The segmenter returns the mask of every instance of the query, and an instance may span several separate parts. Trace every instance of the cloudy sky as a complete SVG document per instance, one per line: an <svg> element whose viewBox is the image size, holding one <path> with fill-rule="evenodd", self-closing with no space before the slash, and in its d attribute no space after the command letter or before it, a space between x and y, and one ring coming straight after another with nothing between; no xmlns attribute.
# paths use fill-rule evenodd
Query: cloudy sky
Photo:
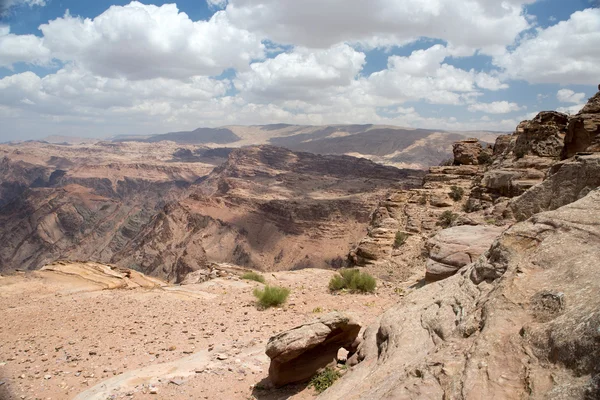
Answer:
<svg viewBox="0 0 600 400"><path fill-rule="evenodd" d="M156 1L0 0L0 141L39 138L52 134L104 137L119 134L145 134L232 124L296 123L300 124L371 123L442 129L512 131L518 122L542 110L555 109L576 113L595 91L600 80L600 11L597 0L181 0L174 4Z"/></svg>

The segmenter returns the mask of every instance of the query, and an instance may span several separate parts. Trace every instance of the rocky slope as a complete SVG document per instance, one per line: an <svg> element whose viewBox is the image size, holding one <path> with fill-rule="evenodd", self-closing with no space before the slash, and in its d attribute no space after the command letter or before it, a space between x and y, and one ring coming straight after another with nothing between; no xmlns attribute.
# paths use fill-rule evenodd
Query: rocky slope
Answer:
<svg viewBox="0 0 600 400"><path fill-rule="evenodd" d="M501 137L497 141L491 166L478 170L473 176L465 215L457 215L450 225L481 224L480 218L500 218L494 222L507 228L480 257L459 269L455 275L434 283L410 286L402 300L367 328L350 372L319 397L324 399L443 398L470 399L493 398L595 399L600 397L598 329L600 322L597 275L600 244L600 198L598 160L600 156L589 143L579 144L575 138L593 138L593 122L598 114L591 113L600 98L597 94L581 113L571 118L557 113L542 113L533 120L522 123L512 137ZM442 231L430 241L429 254L431 260L439 261L440 255L459 261L465 249L456 247L456 237L443 241L455 227ZM558 162L566 148L585 148L586 153ZM511 177L492 184L493 177L500 175ZM480 202L474 211L469 204L474 198ZM515 224L513 217L524 221Z"/></svg>
<svg viewBox="0 0 600 400"><path fill-rule="evenodd" d="M242 148L232 152L227 162L193 187L189 196L165 207L112 261L124 266L134 266L145 272L179 282L189 272L206 267L206 261L231 263L262 270L283 270L313 267L322 268L345 266L347 253L365 233L372 209L392 188L416 186L421 178L418 171L401 170L376 164L367 160L344 156L319 156L308 153L298 153L272 146Z"/></svg>
<svg viewBox="0 0 600 400"><path fill-rule="evenodd" d="M373 207L391 189L418 185L420 172L387 167L362 159L345 156L320 156L269 146L221 150L181 146L165 141L159 144L131 143L99 143L92 145L63 146L35 143L1 146L3 160L0 165L6 173L1 177L0 238L5 245L0 250L0 270L34 269L58 259L85 260L115 263L122 267L131 268L171 281L181 282L189 272L208 268L214 262L226 262L264 270L277 270L313 267L341 267L348 252L364 233ZM225 160L221 165L209 174L216 164Z"/></svg>

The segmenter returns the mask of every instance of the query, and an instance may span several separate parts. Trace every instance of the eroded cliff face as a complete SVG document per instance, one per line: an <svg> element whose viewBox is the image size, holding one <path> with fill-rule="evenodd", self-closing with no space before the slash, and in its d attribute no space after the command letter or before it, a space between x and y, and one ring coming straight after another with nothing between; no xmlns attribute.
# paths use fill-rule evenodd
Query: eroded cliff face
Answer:
<svg viewBox="0 0 600 400"><path fill-rule="evenodd" d="M467 264L454 275L433 283L421 282L407 287L400 302L383 314L376 323L366 329L357 355L349 361L355 367L320 397L324 399L481 399L486 398L595 399L600 397L600 306L598 273L600 254L600 184L599 155L586 143L585 152L563 161L558 161L565 148L580 147L567 136L563 145L558 142L579 120L580 114L572 119L553 112L539 114L534 120L521 123L514 136L499 136L490 167L476 167L471 178L463 211L455 209L456 217L450 226L495 223L498 236L489 249L473 262ZM439 263L440 253L456 261L461 259L463 249L451 249L458 239L444 240L454 228L442 230L425 245L425 238L419 243L427 250L424 255ZM499 187L508 189L512 200L489 185L492 177L515 173ZM597 114L590 114L597 99L596 94L581 114L592 121ZM435 179L429 174L425 182L457 182L452 179ZM482 201L473 208L473 199ZM515 149L526 154L514 155ZM394 256L385 255L380 262ZM473 245L467 239L463 246Z"/></svg>
<svg viewBox="0 0 600 400"><path fill-rule="evenodd" d="M187 272L207 267L209 262L229 263L261 270L279 270L340 267L346 265L346 255L365 233L373 208L392 189L419 185L421 173L378 165L367 160L341 156L322 156L306 153L297 153L271 146L262 146L233 150L228 161L192 188L189 196L167 206L146 225L124 250L114 256L113 261L124 266L133 266L147 272L179 282Z"/></svg>
<svg viewBox="0 0 600 400"><path fill-rule="evenodd" d="M4 146L0 148L4 155L1 200L6 203L0 210L0 238L5 244L0 251L0 270L38 268L57 259L88 260L113 263L176 282L182 281L189 272L208 267L212 263L229 263L264 270L281 270L345 265L347 253L365 233L373 209L390 189L418 186L422 175L419 171L402 170L347 156L322 156L306 153L297 153L271 146L253 147L226 151L227 161L210 173L215 166L208 163L222 160L211 152L165 144L120 143L68 146L29 143L18 146ZM190 158L181 154L197 154Z"/></svg>

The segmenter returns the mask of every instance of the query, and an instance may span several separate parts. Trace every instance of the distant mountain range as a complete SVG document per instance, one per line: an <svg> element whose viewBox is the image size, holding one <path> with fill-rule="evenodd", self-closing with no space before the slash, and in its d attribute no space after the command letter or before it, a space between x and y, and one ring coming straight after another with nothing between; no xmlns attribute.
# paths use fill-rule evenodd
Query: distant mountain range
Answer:
<svg viewBox="0 0 600 400"><path fill-rule="evenodd" d="M141 142L152 143L168 141L183 145L201 145L216 148L221 147L236 148L245 146L267 144L284 147L294 151L302 151L318 154L349 155L366 158L379 163L404 168L423 168L438 164L442 161L451 157L452 143L467 137L475 137L484 142L493 143L499 132L479 131L461 132L407 128L392 126L367 124L363 125L329 125L317 126L278 124L270 125L240 126L233 125L215 128L201 128L191 131L183 131L152 135L122 135L111 138L112 142ZM45 140L51 143L70 144L86 142L73 138L67 140L63 137L53 137Z"/></svg>

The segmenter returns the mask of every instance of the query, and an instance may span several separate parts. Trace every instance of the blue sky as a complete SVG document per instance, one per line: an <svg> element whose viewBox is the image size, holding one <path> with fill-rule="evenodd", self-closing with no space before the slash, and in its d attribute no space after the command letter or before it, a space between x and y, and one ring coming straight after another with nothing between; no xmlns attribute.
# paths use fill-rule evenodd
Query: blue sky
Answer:
<svg viewBox="0 0 600 400"><path fill-rule="evenodd" d="M371 0L308 0L301 2L274 0L187 0L174 3L151 1L4 0L0 28L0 141L42 137L52 134L104 137L119 134L138 134L232 124L292 123L305 124L344 123L375 123L452 130L488 130L511 131L520 120L531 117L540 110L553 109L574 113L595 93L598 81L597 66L600 59L600 12L590 0L507 0L495 3L484 0Z"/></svg>

